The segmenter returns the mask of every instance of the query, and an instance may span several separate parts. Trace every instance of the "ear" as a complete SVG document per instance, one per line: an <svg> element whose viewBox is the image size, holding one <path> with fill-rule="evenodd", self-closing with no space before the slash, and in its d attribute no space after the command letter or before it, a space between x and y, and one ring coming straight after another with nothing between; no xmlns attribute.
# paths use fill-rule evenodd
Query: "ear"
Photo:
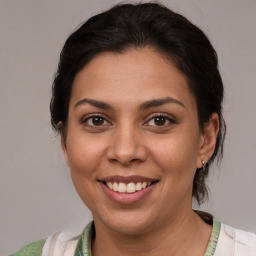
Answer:
<svg viewBox="0 0 256 256"><path fill-rule="evenodd" d="M60 130L61 142L61 146L66 162L69 167L69 163L67 153L66 137L64 134L63 127L63 123L60 121L58 124L59 132Z"/></svg>
<svg viewBox="0 0 256 256"><path fill-rule="evenodd" d="M204 126L201 136L201 140L198 158L197 164L197 168L202 168L202 162L203 160L206 164L213 154L215 149L216 141L219 130L219 117L217 113L213 113L210 118L209 120Z"/></svg>

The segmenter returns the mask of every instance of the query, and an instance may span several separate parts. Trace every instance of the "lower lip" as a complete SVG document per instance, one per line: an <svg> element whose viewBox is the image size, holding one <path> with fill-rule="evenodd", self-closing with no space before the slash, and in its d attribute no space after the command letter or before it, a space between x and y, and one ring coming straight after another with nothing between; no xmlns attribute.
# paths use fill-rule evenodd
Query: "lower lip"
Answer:
<svg viewBox="0 0 256 256"><path fill-rule="evenodd" d="M120 193L112 190L104 184L101 181L100 184L103 189L103 190L108 197L113 201L120 204L133 204L138 202L148 196L157 183L153 183L153 184L141 190L137 191L133 193Z"/></svg>

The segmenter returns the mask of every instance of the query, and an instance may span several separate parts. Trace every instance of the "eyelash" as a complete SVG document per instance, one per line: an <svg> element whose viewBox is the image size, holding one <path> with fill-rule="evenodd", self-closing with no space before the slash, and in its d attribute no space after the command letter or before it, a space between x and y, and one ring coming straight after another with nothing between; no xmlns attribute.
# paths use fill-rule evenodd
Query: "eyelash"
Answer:
<svg viewBox="0 0 256 256"><path fill-rule="evenodd" d="M150 115L148 119L148 120L145 125L151 126L150 125L147 124L151 121L153 121L154 122L156 118L163 118L164 120L164 124L162 125L152 125L152 126L159 127L167 127L165 126L169 124L167 124L166 123L167 120L169 123L170 124L174 124L177 123L175 119L174 118L169 116L170 115L160 113L157 113Z"/></svg>
<svg viewBox="0 0 256 256"><path fill-rule="evenodd" d="M151 114L147 119L149 120L143 125L147 126L160 127L166 127L166 121L170 122L169 123L169 124L173 124L177 123L175 119L170 117L169 115L160 113L153 113L155 114ZM83 124L85 124L91 127L97 127L108 126L112 124L103 116L104 115L94 113L96 114L91 114L82 119L81 122ZM93 120L93 118L101 118L103 123L105 122L109 123L107 125L101 124L97 125L93 124L89 124L88 122L89 120ZM150 125L148 124L151 120L152 121L154 122L156 118L163 118L164 120L164 124L162 125Z"/></svg>
<svg viewBox="0 0 256 256"><path fill-rule="evenodd" d="M88 122L89 120L93 120L93 118L100 118L104 121L102 122L107 122L109 124L111 123L108 121L107 120L104 116L100 114L94 113L95 114L91 114L83 118L81 121L82 124L87 124L89 126L94 127L109 126L107 125L98 125L100 126L89 124Z"/></svg>

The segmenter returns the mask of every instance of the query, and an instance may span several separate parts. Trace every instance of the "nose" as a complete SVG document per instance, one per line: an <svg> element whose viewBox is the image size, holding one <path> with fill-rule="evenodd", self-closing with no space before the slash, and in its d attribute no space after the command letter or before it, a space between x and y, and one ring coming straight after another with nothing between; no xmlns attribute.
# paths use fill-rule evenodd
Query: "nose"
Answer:
<svg viewBox="0 0 256 256"><path fill-rule="evenodd" d="M109 161L113 162L117 162L123 165L129 165L136 162L142 162L146 160L147 156L147 152L146 148L144 144L143 136L141 136L140 131L131 125L124 125L121 127L119 127L113 131L113 135L111 139L110 145L107 152L107 157Z"/></svg>

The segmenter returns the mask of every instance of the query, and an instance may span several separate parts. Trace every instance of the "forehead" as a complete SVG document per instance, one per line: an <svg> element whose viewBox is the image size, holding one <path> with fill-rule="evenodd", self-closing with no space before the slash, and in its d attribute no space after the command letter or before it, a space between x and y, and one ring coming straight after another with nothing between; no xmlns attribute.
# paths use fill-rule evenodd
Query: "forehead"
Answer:
<svg viewBox="0 0 256 256"><path fill-rule="evenodd" d="M123 53L117 53L105 52L98 55L89 62L76 76L72 88L71 101L76 101L80 100L84 97L96 98L100 100L109 100L121 99L124 101L133 101L136 105L136 101L142 101L169 96L182 101L189 101L194 102L194 97L190 92L186 77L176 66L172 61L153 49L151 48L142 48L140 49L131 49Z"/></svg>

